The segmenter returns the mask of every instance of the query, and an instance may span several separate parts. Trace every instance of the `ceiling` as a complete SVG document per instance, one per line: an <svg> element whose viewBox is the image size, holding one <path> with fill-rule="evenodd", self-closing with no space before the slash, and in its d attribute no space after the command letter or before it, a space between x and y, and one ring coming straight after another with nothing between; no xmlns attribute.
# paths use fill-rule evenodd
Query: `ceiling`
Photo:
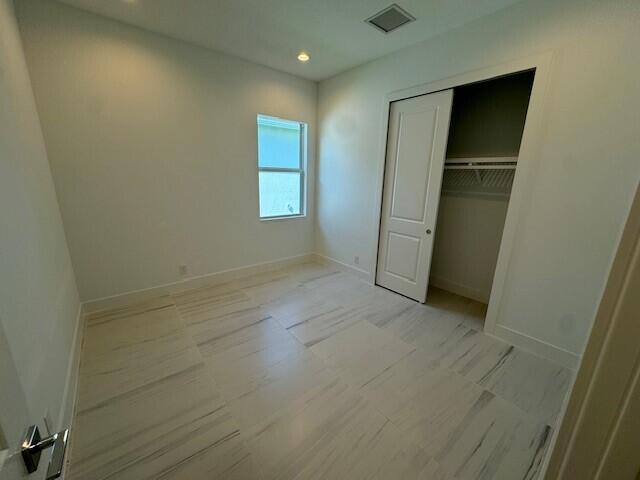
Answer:
<svg viewBox="0 0 640 480"><path fill-rule="evenodd" d="M362 21L391 4L394 0L60 0L65 3L127 23L229 54L313 80L322 80L355 66L424 40L516 3L521 0L395 0L399 5L418 19L386 35ZM303 50L309 53L311 60L304 65L297 61L297 53Z"/></svg>

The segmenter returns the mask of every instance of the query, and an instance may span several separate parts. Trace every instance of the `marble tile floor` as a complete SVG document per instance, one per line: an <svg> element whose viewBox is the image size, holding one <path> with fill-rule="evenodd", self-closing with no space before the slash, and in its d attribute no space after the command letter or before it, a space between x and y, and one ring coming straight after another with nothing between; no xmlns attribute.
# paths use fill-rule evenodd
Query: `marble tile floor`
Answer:
<svg viewBox="0 0 640 480"><path fill-rule="evenodd" d="M126 307L87 316L67 476L71 480L138 479L418 479L447 480L536 479L572 375L568 370L481 333L484 305L434 288L425 306L326 266L311 263L162 297Z"/></svg>

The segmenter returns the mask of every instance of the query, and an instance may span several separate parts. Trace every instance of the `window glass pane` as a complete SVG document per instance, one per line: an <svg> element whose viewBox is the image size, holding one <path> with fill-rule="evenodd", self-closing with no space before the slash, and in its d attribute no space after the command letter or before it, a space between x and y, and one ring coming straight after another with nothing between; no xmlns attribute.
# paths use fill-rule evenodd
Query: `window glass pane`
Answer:
<svg viewBox="0 0 640 480"><path fill-rule="evenodd" d="M276 172L260 171L259 179L260 217L267 217L293 215L301 214L301 174L294 172Z"/></svg>
<svg viewBox="0 0 640 480"><path fill-rule="evenodd" d="M258 116L258 151L259 167L300 168L300 123L289 121Z"/></svg>

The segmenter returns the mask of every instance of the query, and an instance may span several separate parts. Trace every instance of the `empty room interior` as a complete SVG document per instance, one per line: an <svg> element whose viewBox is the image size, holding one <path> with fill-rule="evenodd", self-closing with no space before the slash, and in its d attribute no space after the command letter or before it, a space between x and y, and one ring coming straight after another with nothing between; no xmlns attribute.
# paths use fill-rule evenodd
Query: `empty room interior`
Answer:
<svg viewBox="0 0 640 480"><path fill-rule="evenodd" d="M139 480L369 479L374 480L635 480L640 477L640 121L640 3L636 0L367 0L0 0L0 480Z"/></svg>

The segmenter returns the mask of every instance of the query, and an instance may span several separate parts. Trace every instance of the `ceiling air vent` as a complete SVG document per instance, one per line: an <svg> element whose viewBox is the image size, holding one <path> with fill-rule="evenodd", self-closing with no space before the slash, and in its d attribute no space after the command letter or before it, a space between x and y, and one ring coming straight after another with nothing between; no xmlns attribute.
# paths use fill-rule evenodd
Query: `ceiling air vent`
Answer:
<svg viewBox="0 0 640 480"><path fill-rule="evenodd" d="M396 4L393 4L365 20L365 21L384 33L388 33L402 26L415 20L415 18Z"/></svg>

